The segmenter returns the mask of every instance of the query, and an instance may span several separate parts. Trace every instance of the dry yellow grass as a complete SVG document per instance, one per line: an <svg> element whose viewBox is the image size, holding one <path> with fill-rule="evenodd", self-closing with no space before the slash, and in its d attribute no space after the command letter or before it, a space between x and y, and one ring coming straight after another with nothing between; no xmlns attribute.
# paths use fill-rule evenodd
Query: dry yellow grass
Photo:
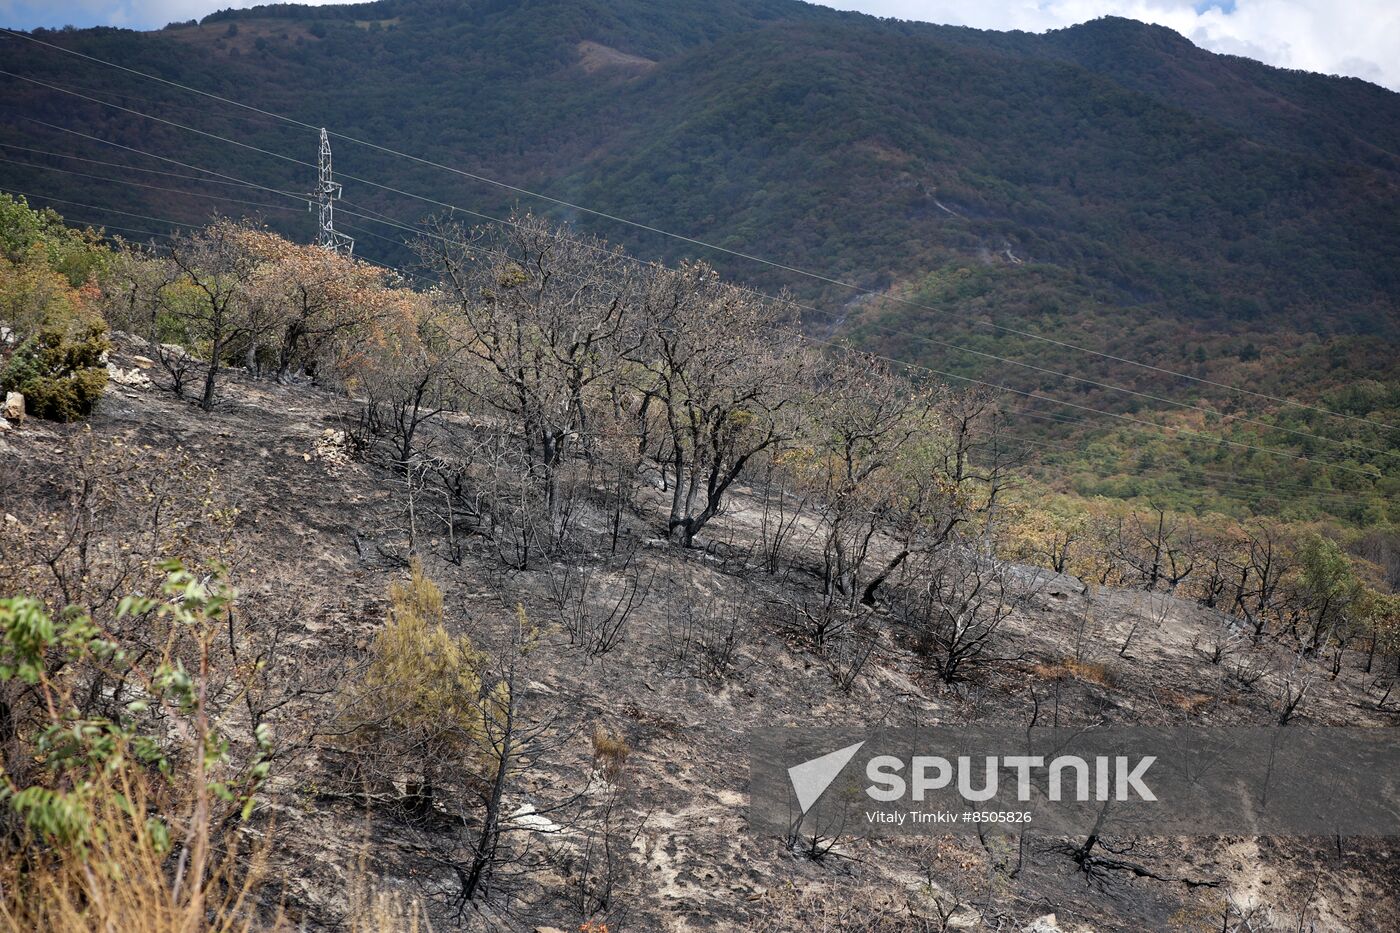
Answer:
<svg viewBox="0 0 1400 933"><path fill-rule="evenodd" d="M1076 680L1082 682L1091 683L1104 687L1111 687L1115 681L1112 672L1106 664L1078 660L1073 658L1061 659L1036 663L1031 669L1032 673L1040 679L1049 680Z"/></svg>
<svg viewBox="0 0 1400 933"><path fill-rule="evenodd" d="M1187 713L1194 713L1199 711L1210 704L1215 698L1211 695L1197 692L1187 693L1172 691L1168 691L1165 698L1170 705Z"/></svg>
<svg viewBox="0 0 1400 933"><path fill-rule="evenodd" d="M267 873L267 849L260 844L238 851L236 832L218 856L209 858L205 871L195 870L196 850L213 851L208 826L194 825L189 845L171 850L155 823L148 820L151 802L143 782L126 772L118 772L92 809L87 842L83 846L58 850L31 844L9 852L0 863L0 930L17 933L293 933L294 927L276 906L263 903L258 894ZM370 879L361 871L354 884L354 904L347 929L352 933L432 933L431 925L418 901L373 889Z"/></svg>
<svg viewBox="0 0 1400 933"><path fill-rule="evenodd" d="M599 767L605 778L611 783L616 783L621 774L631 750L625 739L602 724L597 724L591 737L595 764Z"/></svg>
<svg viewBox="0 0 1400 933"><path fill-rule="evenodd" d="M3 894L0 898L0 919L8 930L59 933L205 933L243 933L283 929L280 916L259 917L255 893L266 867L265 851L257 849L239 855L235 833L222 853L214 854L207 822L191 824L186 844L173 852L158 823L148 817L150 802L144 782L129 772L118 772L96 796L84 844L57 849L26 845L0 864Z"/></svg>

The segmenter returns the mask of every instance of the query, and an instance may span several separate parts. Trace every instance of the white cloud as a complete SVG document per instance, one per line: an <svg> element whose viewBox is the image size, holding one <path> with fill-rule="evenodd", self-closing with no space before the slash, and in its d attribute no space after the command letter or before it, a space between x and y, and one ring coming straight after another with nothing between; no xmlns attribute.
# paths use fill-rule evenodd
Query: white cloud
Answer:
<svg viewBox="0 0 1400 933"><path fill-rule="evenodd" d="M1400 91L1400 4L1392 0L1243 0L1194 3L1187 0L979 0L824 0L826 5L896 18L1000 30L1015 29L1037 32L1073 25L1101 16L1115 15L1167 26L1204 48L1253 58L1282 67L1361 77Z"/></svg>

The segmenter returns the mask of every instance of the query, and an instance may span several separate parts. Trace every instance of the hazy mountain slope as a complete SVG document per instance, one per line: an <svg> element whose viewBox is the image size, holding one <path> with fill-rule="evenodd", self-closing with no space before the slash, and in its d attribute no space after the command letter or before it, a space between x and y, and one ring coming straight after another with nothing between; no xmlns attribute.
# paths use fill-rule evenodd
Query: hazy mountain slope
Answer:
<svg viewBox="0 0 1400 933"><path fill-rule="evenodd" d="M1154 312L1201 317L1295 317L1294 324L1364 329L1384 324L1394 270L1373 253L1375 241L1400 242L1384 179L1357 167L1279 151L1075 67L984 50L958 49L876 28L842 27L838 45L824 26L783 27L735 36L662 65L624 91L616 112L632 116L631 136L569 175L583 197L640 216L670 215L685 229L740 244L781 243L783 255L870 281L927 267L943 255L989 253L1073 269L1125 304L1154 303ZM1311 308L1341 296L1350 309L1317 320Z"/></svg>
<svg viewBox="0 0 1400 933"><path fill-rule="evenodd" d="M1391 328L1400 279L1390 258L1400 250L1394 151L1400 97L1359 82L1288 74L1205 53L1161 29L1109 20L1041 37L893 24L792 2L667 4L629 0L505 4L388 0L345 8L282 7L216 15L203 25L141 35L93 30L60 36L60 41L342 130L642 219L876 284L920 273L951 254L1048 263L1084 277L1113 304L1150 304L1152 313L1235 320L1265 317L1307 330L1375 331ZM43 90L9 83L8 140L34 135L16 116L48 112L97 129L304 190L310 172L123 117ZM337 152L344 170L449 201L500 209L510 198L404 162L352 150ZM26 46L8 55L18 71L170 102L176 93ZM312 151L304 133L248 124L236 111L183 96L185 120L308 160ZM580 41L659 63L653 68L581 68ZM362 188L354 195L410 219L423 209ZM32 176L6 164L0 182L31 184ZM155 204L159 195L129 193L129 204ZM666 242L635 245L675 254Z"/></svg>
<svg viewBox="0 0 1400 933"><path fill-rule="evenodd" d="M1355 78L1322 78L1316 74L1274 68L1247 58L1214 54L1198 48L1173 31L1116 18L1109 18L1048 34L1037 44L1119 83L1235 129L1271 145L1334 159L1352 160L1395 172L1400 170L1400 95Z"/></svg>

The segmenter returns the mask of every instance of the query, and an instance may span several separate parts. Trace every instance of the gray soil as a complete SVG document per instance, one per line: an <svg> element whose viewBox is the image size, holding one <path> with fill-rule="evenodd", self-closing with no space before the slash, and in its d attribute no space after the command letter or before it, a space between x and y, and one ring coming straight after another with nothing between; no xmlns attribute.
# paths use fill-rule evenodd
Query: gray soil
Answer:
<svg viewBox="0 0 1400 933"><path fill-rule="evenodd" d="M1112 842L1160 877L1210 881L1200 886L1121 872L1089 878L1051 839L959 835L895 840L846 839L818 860L746 829L748 730L770 725L994 725L1118 723L1267 724L1275 697L1268 677L1246 689L1209 656L1229 620L1172 596L1112 590L1089 593L1073 579L1035 587L999 636L999 654L1020 659L989 666L955 688L940 683L895 624L882 625L876 653L848 690L839 686L830 660L790 633L783 597L813 591L797 539L789 572L770 576L740 558L756 539L759 515L754 490L742 490L707 535L710 547L683 551L663 540L662 493L649 488L628 518L622 555L601 545L576 557L606 589L638 574L651 585L617 649L592 659L555 629L532 661L525 710L534 719L557 716L558 750L511 787L507 812L545 811L581 790L595 803L607 787L594 771L590 736L600 724L624 736L631 750L616 793L629 857L603 918L616 931L939 929L934 903L961 902L947 929L1040 930L1400 930L1400 861L1388 841L1279 838L1119 838ZM247 558L235 582L252 597L269 597L261 580L295 580L287 627L290 666L347 669L360 659L384 616L386 587L405 575L408 521L400 476L349 456L336 436L350 402L305 386L286 387L231 373L217 410L207 415L160 389L113 385L95 417L80 427L29 422L0 436L0 456L22 480L5 495L49 496L70 450L85 436L185 451L217 472L223 491L239 509L238 530ZM309 930L343 927L356 899L351 880L363 869L384 889L425 900L437 930L453 928L456 875L428 857L435 828L348 796L328 794L334 755L314 746L275 777L251 827L273 854L268 898ZM505 570L480 538L463 542L458 561L439 531L423 520L416 548L445 593L450 623L489 651L509 635L517 602L546 626L551 618L549 570ZM542 861L501 900L459 915L469 929L578 930L581 921L572 866L584 835L568 811L519 823ZM674 607L686 602L736 609L743 622L737 663L726 677L706 676L677 659ZM1304 721L1392 727L1356 658L1335 681L1320 675L1305 708ZM442 420L435 431L469 431L467 421ZM583 527L604 528L602 512L583 515ZM137 367L130 353L117 353L117 366ZM884 926L853 917L882 914Z"/></svg>

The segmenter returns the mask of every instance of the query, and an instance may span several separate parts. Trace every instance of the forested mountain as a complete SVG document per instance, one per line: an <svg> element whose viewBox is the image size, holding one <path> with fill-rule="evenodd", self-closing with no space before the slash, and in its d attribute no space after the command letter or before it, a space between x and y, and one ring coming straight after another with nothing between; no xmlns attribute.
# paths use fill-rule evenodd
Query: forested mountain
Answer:
<svg viewBox="0 0 1400 933"><path fill-rule="evenodd" d="M1394 432L1298 410L1287 416L1267 401L1009 333L1022 330L1273 396L1296 396L1358 418L1392 422L1400 404L1390 348L1400 333L1400 96L1362 81L1291 72L1201 50L1169 30L1112 18L1038 36L886 21L786 0L670 2L664 0L387 1L349 6L277 6L230 12L148 33L107 29L38 33L37 38L454 167L908 300L881 300L607 221L362 146L336 141L336 168L345 178L345 220L363 257L409 263L401 230L354 215L376 212L409 224L447 204L496 216L514 206L559 215L648 257L702 257L763 288L790 287L809 307L803 325L824 337L853 338L903 360L1156 420L1185 417L1159 402L1053 376L1046 368L1220 409L1220 417L1187 411L1189 428L1345 465L1339 471L1219 445L1170 444L1145 462L1140 436L1063 424L1048 436L1076 447L1060 474L1083 492L1184 497L1190 468L1356 493L1348 518L1362 522L1394 491ZM3 149L0 188L143 215L115 214L54 202L72 220L159 232L155 218L201 223L213 208L236 214L259 210L276 229L305 238L314 227L303 206L275 195L60 159L51 152L189 174L189 170L57 130L57 126L284 191L309 191L314 169L3 75L0 141L28 149ZM312 164L315 134L19 39L2 39L4 70ZM195 198L163 187L280 205L279 209ZM1251 510L1293 507L1272 495L1243 497ZM1304 433L1351 441L1351 449L1299 442ZM355 177L426 196L438 206L355 181ZM1241 423L1239 415L1281 424L1292 434ZM985 353L1041 367L1007 366Z"/></svg>

